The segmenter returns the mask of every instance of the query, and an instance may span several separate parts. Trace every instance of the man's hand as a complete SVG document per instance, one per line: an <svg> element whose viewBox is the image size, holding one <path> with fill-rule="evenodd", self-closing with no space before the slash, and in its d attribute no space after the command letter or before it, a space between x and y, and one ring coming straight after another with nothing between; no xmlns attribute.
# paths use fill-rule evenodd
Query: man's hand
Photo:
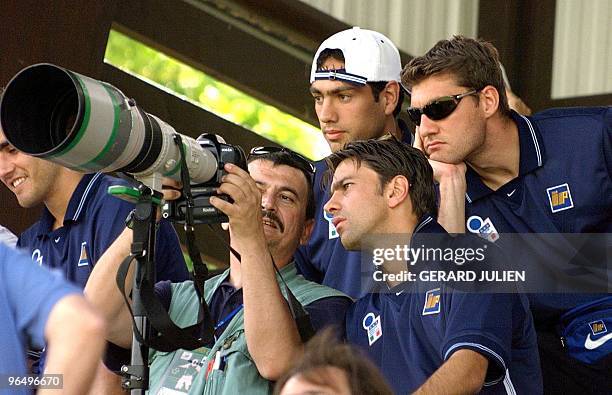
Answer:
<svg viewBox="0 0 612 395"><path fill-rule="evenodd" d="M467 165L463 162L456 164L450 164L428 159L433 171L435 180L439 185L440 202L437 221L450 233L465 233L465 196L467 188L465 176L467 169ZM419 132L419 128L417 125L415 136L414 147L427 154L424 150L423 146L423 142Z"/></svg>
<svg viewBox="0 0 612 395"><path fill-rule="evenodd" d="M228 216L232 241L237 242L260 235L262 237L261 242L265 243L263 236L262 214L261 205L261 193L255 182L247 172L236 165L230 164L226 164L224 168L228 174L223 177L222 183L218 189L218 193L227 195L234 201L231 203L215 196L210 199L211 204Z"/></svg>

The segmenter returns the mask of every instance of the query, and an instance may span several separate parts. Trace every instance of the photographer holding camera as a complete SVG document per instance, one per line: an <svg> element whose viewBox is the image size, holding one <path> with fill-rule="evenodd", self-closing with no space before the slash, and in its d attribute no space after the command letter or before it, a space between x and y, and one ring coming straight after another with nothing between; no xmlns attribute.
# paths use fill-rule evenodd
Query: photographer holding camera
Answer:
<svg viewBox="0 0 612 395"><path fill-rule="evenodd" d="M341 325L345 310L351 302L349 298L330 288L310 282L297 274L292 258L297 246L307 241L313 225L312 166L306 159L290 151L276 148L259 148L251 151L247 172L232 164L225 164L226 173L217 192L229 195L231 202L212 196L210 203L229 217L231 245L241 256L240 262L232 255L229 270L205 282L204 293L215 327L215 343L192 351L182 350L166 353L151 350L149 392L154 393L164 389L187 393L201 393L209 390L218 393L270 393L272 388L270 381L277 380L304 350L297 326L284 299L273 264L277 266L287 286L310 315L315 330L333 324ZM132 327L128 309L115 285L114 280L120 262L129 253L133 232L127 228L102 258L103 264L95 267L86 291L94 299L104 297L107 303L105 314L111 323L108 340L128 348L132 339ZM159 282L154 289L176 325L184 327L194 324L197 320L199 300L191 282ZM179 195L176 191L166 190L165 199L175 199ZM131 285L130 275L125 283Z"/></svg>

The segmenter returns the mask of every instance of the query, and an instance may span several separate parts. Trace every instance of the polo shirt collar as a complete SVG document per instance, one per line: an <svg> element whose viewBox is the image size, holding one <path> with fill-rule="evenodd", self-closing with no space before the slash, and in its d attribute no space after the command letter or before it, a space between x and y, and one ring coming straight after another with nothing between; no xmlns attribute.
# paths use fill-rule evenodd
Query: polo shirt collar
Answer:
<svg viewBox="0 0 612 395"><path fill-rule="evenodd" d="M544 144L540 133L537 127L529 118L511 110L511 116L518 129L519 145L520 149L519 178L533 171L542 166L545 160ZM466 177L467 190L466 195L466 200L470 203L494 192L484 184L478 174L469 166L467 166Z"/></svg>
<svg viewBox="0 0 612 395"><path fill-rule="evenodd" d="M89 197L93 194L97 181L102 177L102 173L86 174L80 181L71 197L65 216L64 223L67 221L71 221L75 222L79 220L83 214Z"/></svg>
<svg viewBox="0 0 612 395"><path fill-rule="evenodd" d="M69 221L74 222L78 221L85 210L86 203L93 190L97 180L102 176L102 173L97 173L93 174L86 174L80 181L70 199L65 215L63 224L66 225ZM37 233L38 238L51 232L55 219L46 206L43 206L41 217L38 222Z"/></svg>

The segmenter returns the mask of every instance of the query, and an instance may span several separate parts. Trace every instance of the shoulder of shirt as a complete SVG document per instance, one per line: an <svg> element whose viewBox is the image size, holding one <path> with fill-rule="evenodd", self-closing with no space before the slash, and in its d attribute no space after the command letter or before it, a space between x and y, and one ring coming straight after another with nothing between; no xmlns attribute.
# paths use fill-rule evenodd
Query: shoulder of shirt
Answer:
<svg viewBox="0 0 612 395"><path fill-rule="evenodd" d="M537 113L529 118L533 121L537 123L548 120L555 119L563 119L563 122L567 122L569 117L577 120L575 121L581 121L581 118L585 117L596 118L603 118L612 116L612 107L605 107L582 107L560 108L554 108L545 110Z"/></svg>

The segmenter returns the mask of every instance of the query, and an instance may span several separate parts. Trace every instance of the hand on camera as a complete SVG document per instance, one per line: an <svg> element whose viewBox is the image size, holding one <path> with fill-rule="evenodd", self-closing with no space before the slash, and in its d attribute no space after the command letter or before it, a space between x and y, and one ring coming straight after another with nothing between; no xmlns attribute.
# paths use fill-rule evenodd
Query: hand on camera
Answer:
<svg viewBox="0 0 612 395"><path fill-rule="evenodd" d="M218 193L228 195L233 200L233 204L217 197L211 197L210 202L213 206L221 211L228 216L232 239L244 237L249 238L262 234L261 193L255 182L247 172L236 165L230 164L226 164L224 168L227 173L223 178L220 186L217 190Z"/></svg>

